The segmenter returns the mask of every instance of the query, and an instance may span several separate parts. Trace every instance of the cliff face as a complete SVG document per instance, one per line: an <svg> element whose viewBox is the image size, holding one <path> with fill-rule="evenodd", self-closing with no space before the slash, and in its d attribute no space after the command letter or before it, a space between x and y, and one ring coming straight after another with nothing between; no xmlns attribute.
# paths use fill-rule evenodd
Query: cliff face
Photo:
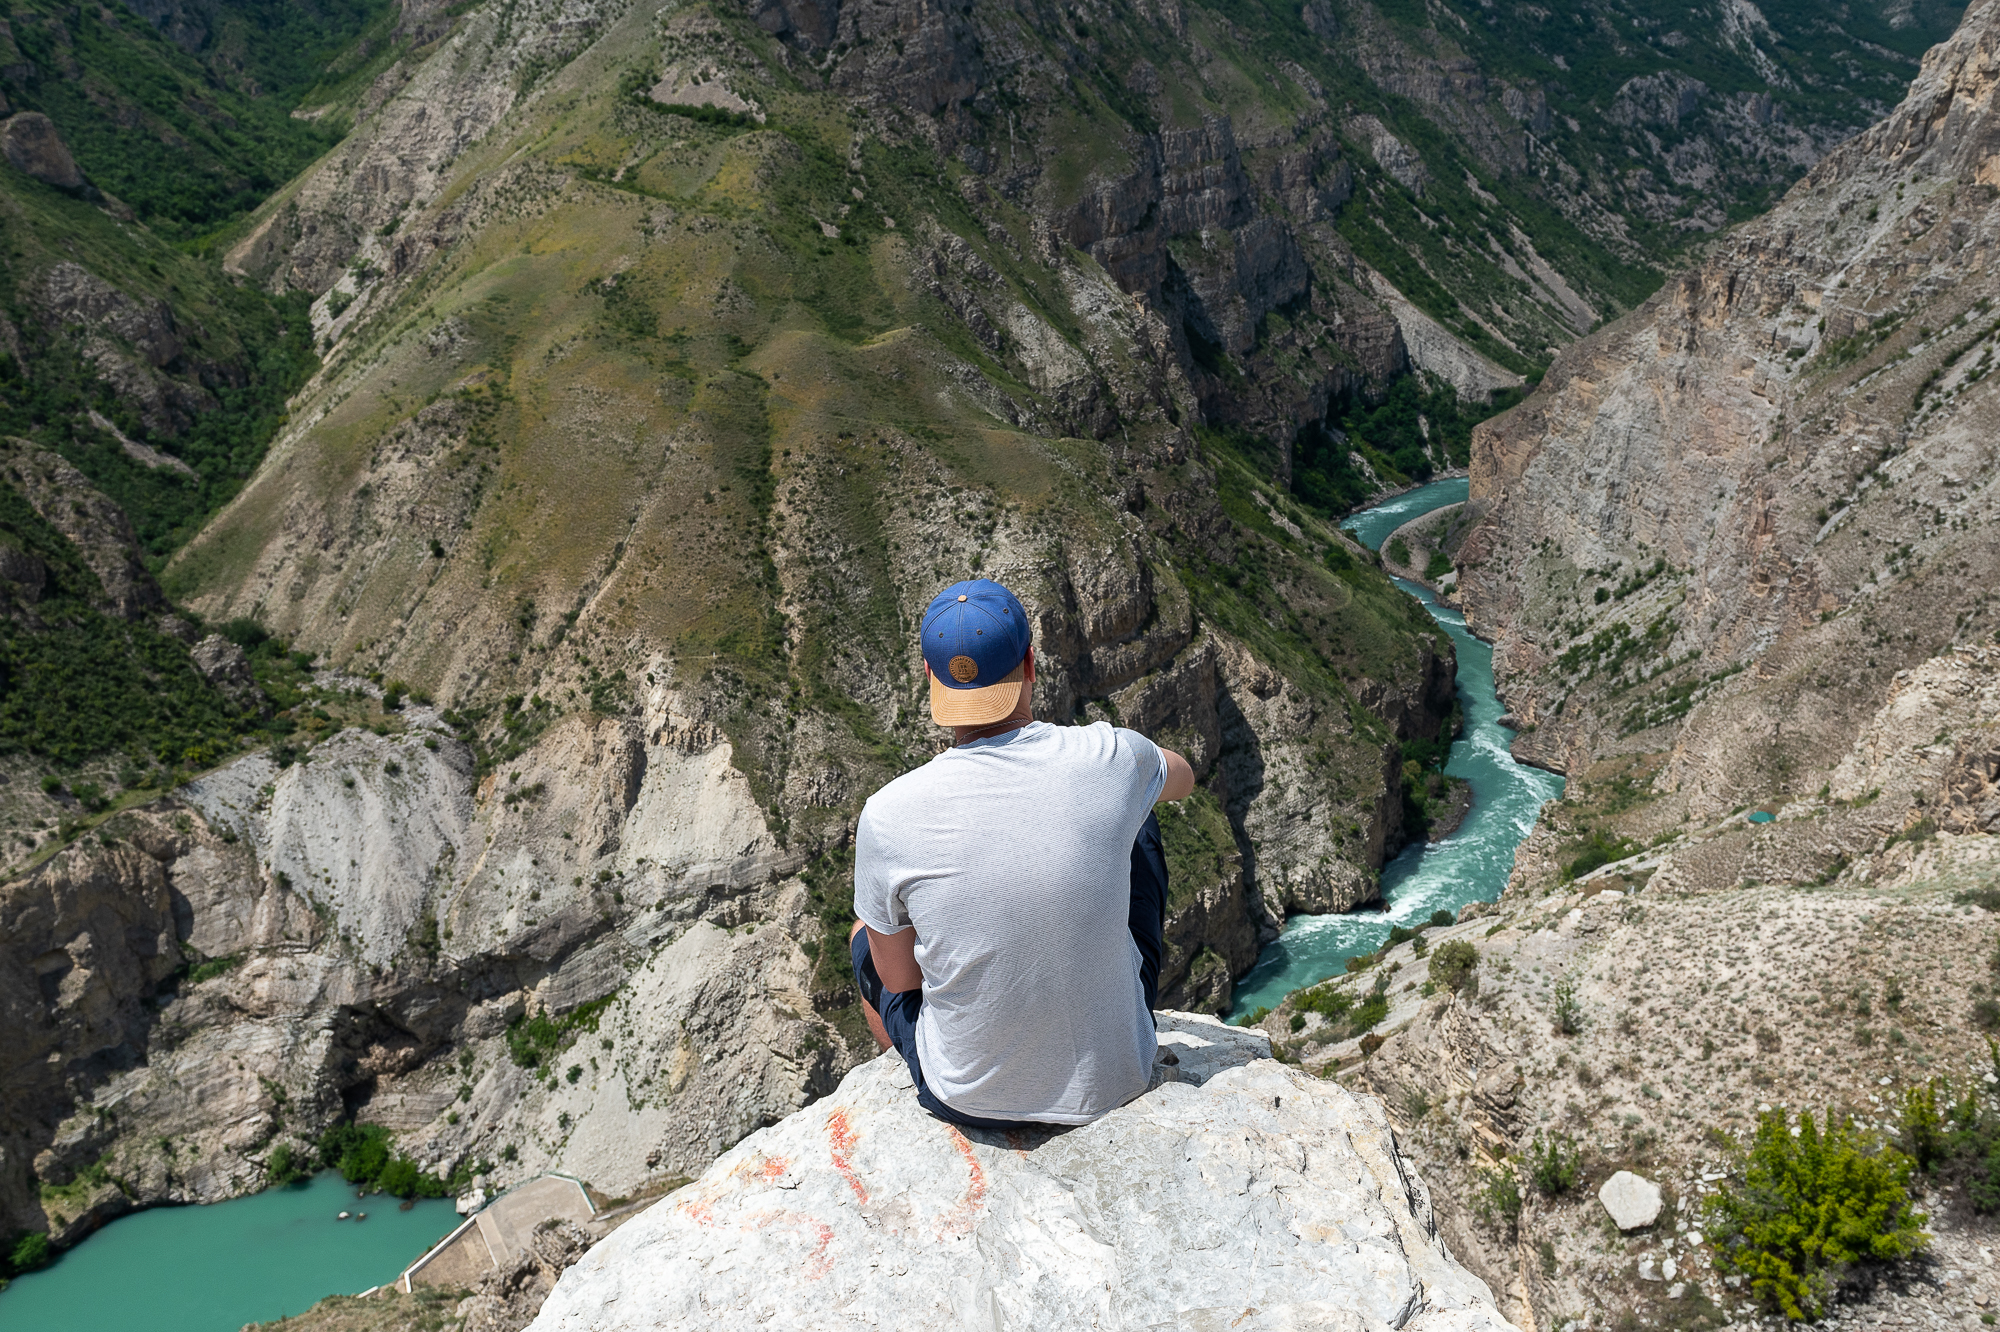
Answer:
<svg viewBox="0 0 2000 1332"><path fill-rule="evenodd" d="M1587 781L1578 801L1617 804L1618 830L1642 837L1762 802L1827 805L1832 774L1903 670L1991 635L1992 611L1974 588L1996 565L1992 503L1996 401L1985 373L1993 355L1994 248L2000 236L1994 181L2000 16L1983 4L1934 52L1895 114L1827 157L1767 217L1740 230L1627 319L1565 352L1530 402L1476 432L1471 511L1484 517L1459 554L1470 619L1499 642L1495 669L1512 710L1533 728L1516 750ZM1829 840L1758 875L1816 879L1844 850Z"/></svg>

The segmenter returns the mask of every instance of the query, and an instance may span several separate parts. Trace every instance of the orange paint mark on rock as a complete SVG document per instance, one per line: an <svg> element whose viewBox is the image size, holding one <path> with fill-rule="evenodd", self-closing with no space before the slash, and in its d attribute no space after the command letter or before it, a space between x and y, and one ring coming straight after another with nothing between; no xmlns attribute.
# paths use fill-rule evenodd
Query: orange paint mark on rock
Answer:
<svg viewBox="0 0 2000 1332"><path fill-rule="evenodd" d="M762 1162L759 1172L760 1177L766 1182L775 1182L783 1175L788 1165L787 1159L783 1157L765 1157Z"/></svg>
<svg viewBox="0 0 2000 1332"><path fill-rule="evenodd" d="M828 1117L827 1126L832 1164L853 1190L859 1202L865 1205L869 1200L868 1191L852 1167L852 1155L858 1140L844 1108L834 1110Z"/></svg>
<svg viewBox="0 0 2000 1332"><path fill-rule="evenodd" d="M977 1213L983 1208L986 1197L986 1185L983 1169L976 1158L971 1144L956 1127L949 1127L948 1131L954 1146L966 1163L968 1170L968 1182L966 1193L945 1220L941 1228L943 1234L956 1235L968 1234L974 1226Z"/></svg>

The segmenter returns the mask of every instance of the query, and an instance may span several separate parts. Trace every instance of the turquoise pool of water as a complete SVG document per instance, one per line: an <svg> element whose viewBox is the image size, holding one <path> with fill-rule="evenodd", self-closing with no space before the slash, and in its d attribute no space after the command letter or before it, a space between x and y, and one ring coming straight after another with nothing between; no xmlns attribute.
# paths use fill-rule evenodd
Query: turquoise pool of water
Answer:
<svg viewBox="0 0 2000 1332"><path fill-rule="evenodd" d="M1267 947L1236 989L1233 1015L1241 1016L1260 1006L1276 1006L1287 993L1342 972L1347 959L1380 948L1392 924L1419 925L1440 907L1455 911L1473 901L1496 899L1507 883L1517 845L1531 831L1542 803L1562 795L1563 778L1514 762L1508 750L1514 733L1497 725L1503 710L1494 692L1491 648L1467 632L1462 615L1442 607L1424 588L1398 580L1398 585L1418 598L1454 641L1457 652L1457 690L1465 721L1462 735L1452 746L1445 772L1469 781L1472 807L1458 830L1438 842L1410 845L1383 869L1384 909L1333 915L1291 917L1283 935ZM1421 487L1352 517L1343 525L1370 549L1378 549L1396 527L1424 513L1466 499L1470 483L1460 477Z"/></svg>
<svg viewBox="0 0 2000 1332"><path fill-rule="evenodd" d="M0 1296L0 1329L39 1332L109 1332L113 1329L142 1329L146 1332L235 1332L245 1324L299 1313L329 1294L354 1294L391 1280L460 1221L449 1200L425 1200L402 1212L395 1198L377 1194L361 1201L336 1173L327 1172L307 1183L213 1205L151 1209L114 1221L60 1257L51 1267L16 1279ZM366 1221L336 1220L341 1210L366 1210Z"/></svg>

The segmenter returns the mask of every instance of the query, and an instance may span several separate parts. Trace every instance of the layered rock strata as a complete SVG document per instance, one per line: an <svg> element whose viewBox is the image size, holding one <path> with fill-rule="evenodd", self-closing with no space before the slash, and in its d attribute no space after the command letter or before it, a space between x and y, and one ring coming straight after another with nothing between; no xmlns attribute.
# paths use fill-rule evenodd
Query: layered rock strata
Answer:
<svg viewBox="0 0 2000 1332"><path fill-rule="evenodd" d="M1642 795L1619 825L1640 841L1756 803L1821 800L1868 717L1901 687L1902 672L1987 639L2000 621L1979 585L2000 563L1993 512L1999 401L1985 371L1993 358L2000 213L1990 181L1999 135L2000 12L1983 3L1928 58L1900 109L1816 166L1771 215L1743 228L1631 316L1565 353L1527 404L1476 432L1470 513L1481 519L1458 556L1469 621L1495 638L1498 687L1526 728L1516 752L1585 780L1575 797L1622 781ZM1814 880L1835 867L1832 850L1736 870L1767 879Z"/></svg>

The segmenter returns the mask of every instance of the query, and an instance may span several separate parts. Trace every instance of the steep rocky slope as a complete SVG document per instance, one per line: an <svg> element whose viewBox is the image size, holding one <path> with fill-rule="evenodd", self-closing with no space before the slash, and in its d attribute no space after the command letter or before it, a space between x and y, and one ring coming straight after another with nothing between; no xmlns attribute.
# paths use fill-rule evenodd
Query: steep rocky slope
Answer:
<svg viewBox="0 0 2000 1332"><path fill-rule="evenodd" d="M1593 859L1748 806L1796 804L1821 816L1811 825L1780 818L1783 854L1711 853L1705 879L1812 882L1880 844L1878 832L1936 822L1916 771L1889 772L1856 788L1845 763L1870 715L1922 662L1990 639L1997 625L1981 580L1996 567L1992 504L1996 399L1986 378L1995 334L1995 79L2000 17L1978 5L1952 40L1933 51L1900 109L1816 167L1770 216L1744 228L1632 316L1559 357L1539 395L1477 434L1471 508L1481 521L1459 551L1465 602L1472 622L1497 637L1500 690L1530 730L1516 748L1581 780L1560 825ZM1941 725L1928 742L1970 765L1986 743L1979 727Z"/></svg>
<svg viewBox="0 0 2000 1332"><path fill-rule="evenodd" d="M1476 432L1471 502L1457 560L1469 616L1496 639L1499 687L1525 726L1515 750L1569 773L1570 790L1523 845L1504 901L1273 1014L1265 1025L1296 1057L1381 1092L1415 1157L1440 1180L1444 1231L1524 1323L1624 1316L1689 1327L1754 1314L1746 1287L1723 1280L1702 1208L1736 1167L1728 1143L1766 1109L1854 1114L1866 1139L1924 1153L1902 1095L1938 1077L1977 1114L1991 1114L1994 858L1995 628L1984 583L1993 569L1994 398L1986 384L1992 317L2000 10L1975 5L1889 118L1815 167L1770 216L1739 230L1637 312L1560 356L1536 396ZM1889 1281L1847 1288L1839 1318L1861 1327L1969 1316L1991 1304L1993 1226L1979 1168L1943 1160L1918 1178L1934 1260ZM1669 1206L1657 1224L1615 1236L1590 1192L1621 1167L1660 1181ZM1480 951L1474 983L1456 993L1428 981L1422 953L1456 937ZM1542 1192L1533 1164L1561 1136L1581 1149L1576 1183ZM1379 988L1388 1014L1364 1039L1339 1018ZM1506 1214L1500 1179L1519 1181L1518 1221Z"/></svg>

